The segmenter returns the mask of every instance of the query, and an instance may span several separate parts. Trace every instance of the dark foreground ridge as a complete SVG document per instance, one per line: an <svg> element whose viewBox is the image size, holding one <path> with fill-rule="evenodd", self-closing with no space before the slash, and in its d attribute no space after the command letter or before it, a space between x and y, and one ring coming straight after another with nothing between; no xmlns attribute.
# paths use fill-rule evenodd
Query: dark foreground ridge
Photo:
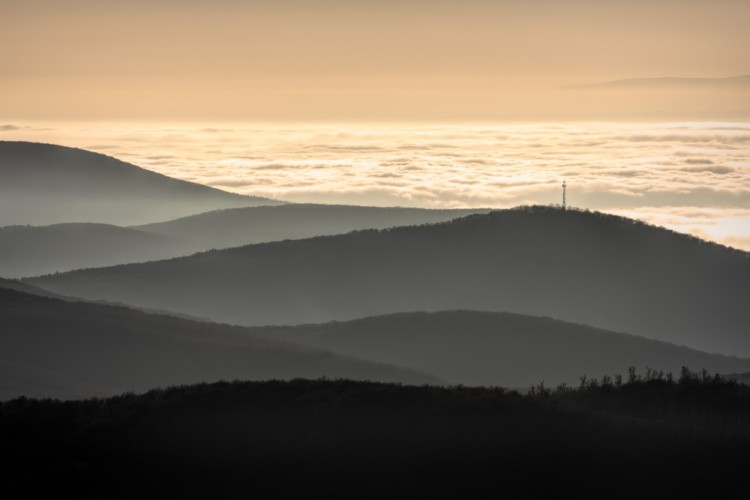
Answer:
<svg viewBox="0 0 750 500"><path fill-rule="evenodd" d="M551 391L539 387L529 396L502 389L421 387L338 380L213 383L154 390L144 394L70 402L18 399L0 405L0 484L7 499L74 495L79 498L108 497L295 498L325 495L329 498L445 498L507 497L614 498L690 497L741 498L750 442L750 388L730 380L685 371L676 381L650 372L647 377L585 381L578 389Z"/></svg>

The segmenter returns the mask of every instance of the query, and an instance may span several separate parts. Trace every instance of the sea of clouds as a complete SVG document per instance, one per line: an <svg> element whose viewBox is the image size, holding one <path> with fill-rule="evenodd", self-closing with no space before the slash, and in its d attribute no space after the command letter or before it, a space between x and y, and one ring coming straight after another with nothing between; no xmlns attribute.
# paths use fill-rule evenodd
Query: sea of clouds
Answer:
<svg viewBox="0 0 750 500"><path fill-rule="evenodd" d="M509 207L518 205L560 203L562 180L568 183L568 201L570 205L632 216L750 251L750 123L593 123L468 125L246 124L180 124L66 123L0 124L0 140L30 140L79 147L107 154L163 174L231 191L297 202L340 203L383 206L452 207Z"/></svg>

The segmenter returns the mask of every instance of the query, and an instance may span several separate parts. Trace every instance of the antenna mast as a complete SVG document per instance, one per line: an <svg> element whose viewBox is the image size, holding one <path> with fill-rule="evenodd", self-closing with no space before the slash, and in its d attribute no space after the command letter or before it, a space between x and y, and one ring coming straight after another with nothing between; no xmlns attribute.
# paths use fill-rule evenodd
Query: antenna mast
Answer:
<svg viewBox="0 0 750 500"><path fill-rule="evenodd" d="M562 203L562 209L565 210L567 209L566 192L566 188L567 186L566 181L563 181L562 186L563 190Z"/></svg>

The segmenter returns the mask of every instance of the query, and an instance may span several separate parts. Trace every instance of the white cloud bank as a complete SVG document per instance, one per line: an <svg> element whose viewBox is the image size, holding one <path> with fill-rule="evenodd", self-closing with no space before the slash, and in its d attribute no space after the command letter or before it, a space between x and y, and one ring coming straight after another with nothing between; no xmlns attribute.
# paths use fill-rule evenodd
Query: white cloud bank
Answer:
<svg viewBox="0 0 750 500"><path fill-rule="evenodd" d="M533 203L554 203L560 201L562 179L569 183L568 199L572 205L624 214L750 250L750 125L741 123L601 124L443 125L340 125L159 124L25 124L0 128L0 139L49 142L95 150L171 176L237 192L271 197L290 201L431 207L504 207Z"/></svg>

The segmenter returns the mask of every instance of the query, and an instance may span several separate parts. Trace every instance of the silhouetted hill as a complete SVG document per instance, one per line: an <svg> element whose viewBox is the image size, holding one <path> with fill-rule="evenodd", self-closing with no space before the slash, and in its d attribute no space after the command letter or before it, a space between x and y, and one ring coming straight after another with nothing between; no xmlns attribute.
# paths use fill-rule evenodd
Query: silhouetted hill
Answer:
<svg viewBox="0 0 750 500"><path fill-rule="evenodd" d="M309 381L203 384L99 400L67 402L20 399L0 404L0 479L5 497L146 498L619 498L744 498L746 494L746 457L749 451L750 388L719 379L688 376L678 380L639 379L619 384L589 384L577 390L526 396L500 389L414 387L344 381Z"/></svg>
<svg viewBox="0 0 750 500"><path fill-rule="evenodd" d="M147 261L188 255L200 251L278 240L306 238L319 235L343 233L358 229L380 228L443 221L488 210L438 210L349 206L341 205L288 204L283 205L252 207L214 211L167 222L127 228L102 224L80 223L57 224L48 226L18 226L0 227L0 276L13 277L31 276L77 269Z"/></svg>
<svg viewBox="0 0 750 500"><path fill-rule="evenodd" d="M695 370L705 369L713 373L724 373L750 370L750 360L710 354L671 344L551 319L504 313L461 311L449 311L433 313L401 313L350 321L291 327L261 327L252 329L253 333L275 339L291 340L308 346L358 358L405 367L433 375L451 384L480 385L526 388L541 381L553 386L563 383L577 384L581 373L596 377L614 373L624 373L631 367L678 373L683 366Z"/></svg>
<svg viewBox="0 0 750 500"><path fill-rule="evenodd" d="M65 298L65 297L48 291L38 287L13 279L0 278L0 289L6 289L21 292L28 294L51 298Z"/></svg>
<svg viewBox="0 0 750 500"><path fill-rule="evenodd" d="M140 262L189 254L190 251L180 252L180 244L171 238L139 230L104 224L84 223L66 223L47 226L14 226L0 227L0 275L15 278L84 268L105 266L133 262Z"/></svg>
<svg viewBox="0 0 750 500"><path fill-rule="evenodd" d="M163 220L223 208L257 205L274 204L279 202L262 198L237 195L194 183L173 179L138 167L104 155L79 149L48 144L0 141L0 225L33 224L39 225L66 222L93 222L117 224L137 224Z"/></svg>
<svg viewBox="0 0 750 500"><path fill-rule="evenodd" d="M144 390L150 387L226 379L286 379L298 377L342 377L356 379L427 383L436 379L407 370L349 358L314 349L251 336L242 328L186 320L168 316L148 314L127 308L46 298L0 287L0 400L21 395L63 397L111 394L128 390Z"/></svg>
<svg viewBox="0 0 750 500"><path fill-rule="evenodd" d="M170 221L139 226L138 229L191 242L195 251L290 239L299 239L344 233L364 229L376 229L441 222L476 213L487 213L490 209L467 209L445 210L395 207L375 207L340 205L304 204L280 205L218 210Z"/></svg>
<svg viewBox="0 0 750 500"><path fill-rule="evenodd" d="M461 309L514 312L538 316L542 315L679 344L707 351L750 356L750 254L622 217L547 207L531 207L470 216L441 224L355 232L344 235L263 244L203 253L184 258L67 273L28 280L32 284L60 293L175 311L227 322L249 325L311 323L399 312Z"/></svg>
<svg viewBox="0 0 750 500"><path fill-rule="evenodd" d="M57 299L68 302L83 302L120 307L125 307L128 309L136 309L144 312L164 315L197 321L209 321L204 318L151 308L137 308L121 303L102 301L103 300L88 301L84 299L57 294L36 286L30 285L20 280L0 278L0 289L5 289L12 290L38 296Z"/></svg>

